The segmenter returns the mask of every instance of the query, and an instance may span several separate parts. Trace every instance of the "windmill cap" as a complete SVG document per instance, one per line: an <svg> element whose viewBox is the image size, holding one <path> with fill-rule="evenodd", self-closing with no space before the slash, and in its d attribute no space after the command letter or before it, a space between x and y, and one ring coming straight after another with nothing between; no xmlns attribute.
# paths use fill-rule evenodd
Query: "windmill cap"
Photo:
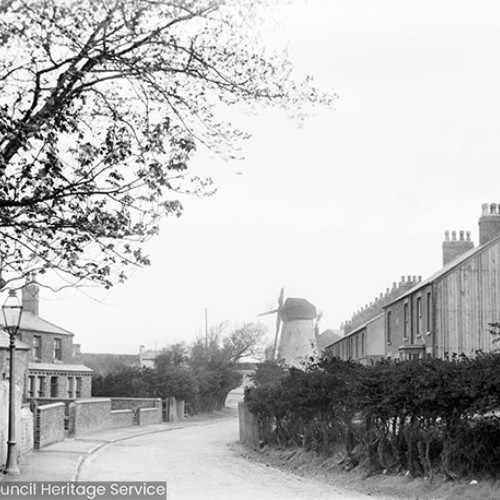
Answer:
<svg viewBox="0 0 500 500"><path fill-rule="evenodd" d="M284 304L280 309L280 313L284 319L288 321L292 320L305 319L311 320L317 318L317 311L315 306L305 299L301 298L287 298Z"/></svg>

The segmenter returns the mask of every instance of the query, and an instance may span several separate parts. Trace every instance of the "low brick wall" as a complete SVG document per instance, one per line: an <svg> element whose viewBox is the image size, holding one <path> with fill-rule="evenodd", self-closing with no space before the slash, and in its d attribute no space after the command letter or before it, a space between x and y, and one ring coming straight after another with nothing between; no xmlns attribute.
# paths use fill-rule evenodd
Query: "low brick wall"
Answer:
<svg viewBox="0 0 500 500"><path fill-rule="evenodd" d="M111 425L113 428L124 427L129 427L134 425L134 415L133 410L127 409L123 410L111 410Z"/></svg>
<svg viewBox="0 0 500 500"><path fill-rule="evenodd" d="M240 441L247 446L256 451L260 451L260 438L257 417L249 411L248 407L242 402L238 402L239 420L239 431Z"/></svg>
<svg viewBox="0 0 500 500"><path fill-rule="evenodd" d="M80 400L75 401L75 418L74 427L75 435L77 435L109 428L112 427L111 408L111 399L107 398L92 398L94 399Z"/></svg>
<svg viewBox="0 0 500 500"><path fill-rule="evenodd" d="M162 413L161 408L141 408L137 411L139 411L139 417L138 421L140 426L147 425L157 424L162 422Z"/></svg>
<svg viewBox="0 0 500 500"><path fill-rule="evenodd" d="M64 440L65 436L64 419L65 421L65 407L64 403L55 403L36 407L34 421L34 440L33 438L34 449L40 449L50 444Z"/></svg>
<svg viewBox="0 0 500 500"><path fill-rule="evenodd" d="M131 409L133 410L141 408L161 408L161 398L111 398L112 406L112 410Z"/></svg>

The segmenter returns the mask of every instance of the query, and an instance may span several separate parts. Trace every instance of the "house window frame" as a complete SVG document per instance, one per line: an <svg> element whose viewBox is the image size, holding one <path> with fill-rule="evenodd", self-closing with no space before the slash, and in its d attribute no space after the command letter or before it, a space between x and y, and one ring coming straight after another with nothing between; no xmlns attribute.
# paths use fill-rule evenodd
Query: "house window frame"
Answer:
<svg viewBox="0 0 500 500"><path fill-rule="evenodd" d="M31 374L28 378L28 397L31 398L35 398L36 396L36 376L32 375Z"/></svg>
<svg viewBox="0 0 500 500"><path fill-rule="evenodd" d="M72 399L74 397L75 387L75 378L71 376L70 375L67 379L67 395L69 399Z"/></svg>
<svg viewBox="0 0 500 500"><path fill-rule="evenodd" d="M426 293L426 310L427 308L426 314L427 312L426 321L426 334L429 335L431 334L432 324L432 295L430 291Z"/></svg>
<svg viewBox="0 0 500 500"><path fill-rule="evenodd" d="M42 359L42 336L40 335L33 335L32 340L32 357L33 359L38 361Z"/></svg>
<svg viewBox="0 0 500 500"><path fill-rule="evenodd" d="M59 337L54 337L53 342L53 357L54 361L62 361L62 339Z"/></svg>
<svg viewBox="0 0 500 500"><path fill-rule="evenodd" d="M75 396L76 398L80 398L81 397L82 387L82 377L76 377Z"/></svg>
<svg viewBox="0 0 500 500"><path fill-rule="evenodd" d="M53 374L50 378L50 397L53 398L58 398L59 396L58 377L54 375Z"/></svg>
<svg viewBox="0 0 500 500"><path fill-rule="evenodd" d="M416 331L417 337L421 337L423 332L423 318L422 299L421 295L420 295L416 297Z"/></svg>
<svg viewBox="0 0 500 500"><path fill-rule="evenodd" d="M386 341L387 345L391 345L392 341L392 311L387 309L386 314Z"/></svg>
<svg viewBox="0 0 500 500"><path fill-rule="evenodd" d="M38 376L38 378L37 397L42 398L46 397L45 396L45 381L46 377L44 376Z"/></svg>
<svg viewBox="0 0 500 500"><path fill-rule="evenodd" d="M403 340L408 340L410 335L410 329L411 325L410 318L410 309L409 302L407 299L403 304Z"/></svg>

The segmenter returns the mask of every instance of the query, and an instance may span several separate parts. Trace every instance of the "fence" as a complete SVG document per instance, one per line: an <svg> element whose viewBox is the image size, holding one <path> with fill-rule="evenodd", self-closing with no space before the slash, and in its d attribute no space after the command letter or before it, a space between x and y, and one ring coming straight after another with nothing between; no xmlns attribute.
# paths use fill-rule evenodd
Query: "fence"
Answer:
<svg viewBox="0 0 500 500"><path fill-rule="evenodd" d="M238 405L239 419L239 431L240 441L247 446L256 451L260 451L260 440L257 416L251 413L245 403L239 401Z"/></svg>

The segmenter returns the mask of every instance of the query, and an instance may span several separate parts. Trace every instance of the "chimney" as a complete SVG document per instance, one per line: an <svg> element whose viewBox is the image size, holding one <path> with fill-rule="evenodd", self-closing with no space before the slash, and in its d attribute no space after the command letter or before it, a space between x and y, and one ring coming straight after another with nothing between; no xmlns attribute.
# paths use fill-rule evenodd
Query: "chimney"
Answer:
<svg viewBox="0 0 500 500"><path fill-rule="evenodd" d="M39 314L39 285L35 282L35 278L33 274L30 274L26 281L26 285L22 289L22 304L24 312L29 312L36 316L40 315Z"/></svg>
<svg viewBox="0 0 500 500"><path fill-rule="evenodd" d="M457 239L457 231L451 231L451 240L450 237L450 231L446 230L445 233L445 239L442 245L443 266L454 260L464 253L475 247L470 237L470 231L459 230Z"/></svg>
<svg viewBox="0 0 500 500"><path fill-rule="evenodd" d="M72 355L73 353L73 358L80 360L81 358L81 344L73 344L73 350Z"/></svg>
<svg viewBox="0 0 500 500"><path fill-rule="evenodd" d="M500 234L500 205L495 203L489 204L486 203L482 205L482 214L479 220L479 244L482 245L488 242Z"/></svg>

